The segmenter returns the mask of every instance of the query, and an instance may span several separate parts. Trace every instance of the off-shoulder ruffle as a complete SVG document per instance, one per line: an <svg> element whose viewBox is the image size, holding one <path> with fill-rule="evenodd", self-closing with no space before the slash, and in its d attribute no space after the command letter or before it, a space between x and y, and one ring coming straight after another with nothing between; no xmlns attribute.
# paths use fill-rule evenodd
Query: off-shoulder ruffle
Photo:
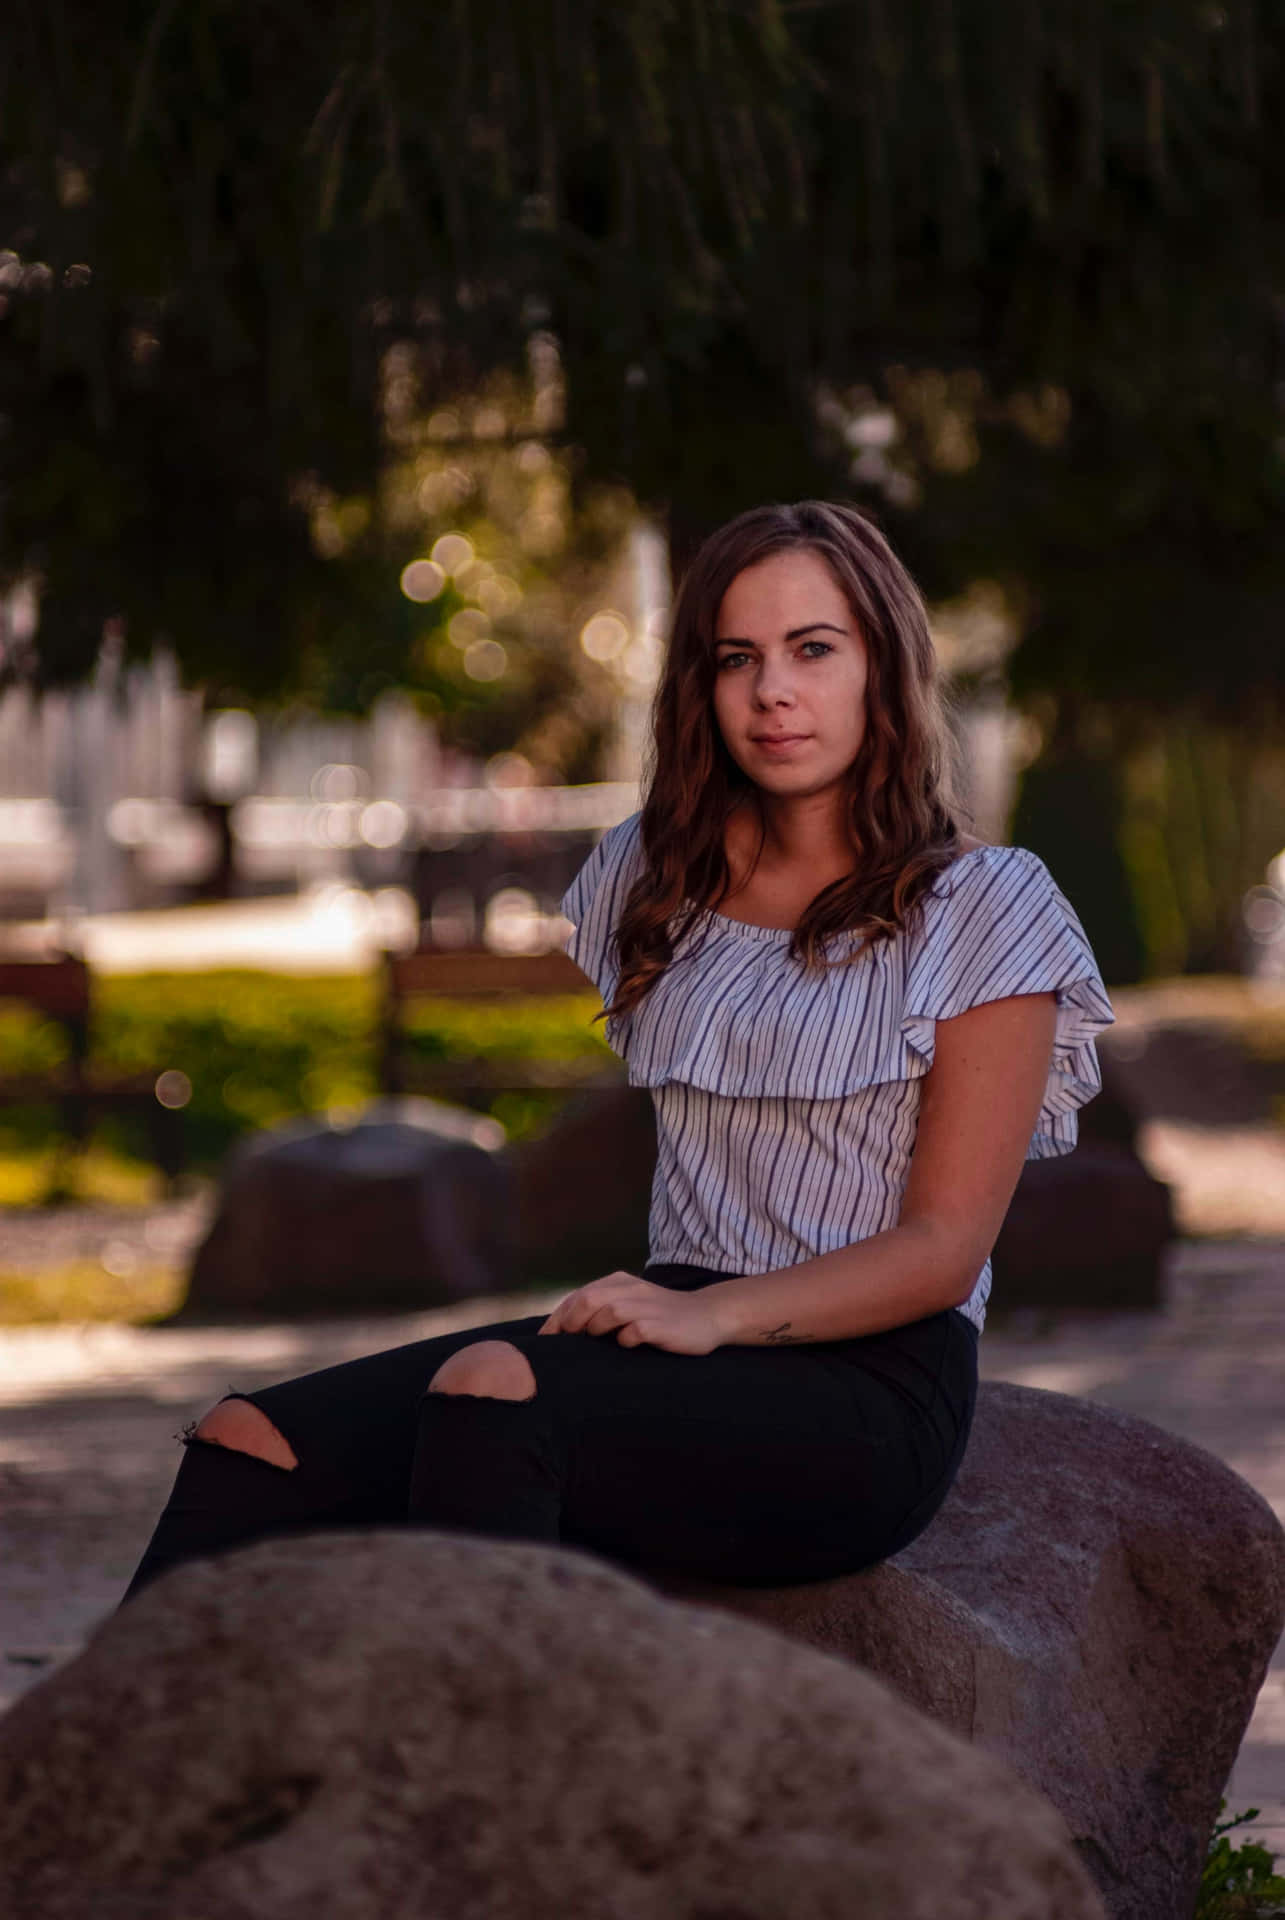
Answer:
<svg viewBox="0 0 1285 1920"><path fill-rule="evenodd" d="M605 1005L614 997L618 976L613 935L628 895L644 865L639 812L605 831L562 898L559 910L574 928L564 949L598 989Z"/></svg>
<svg viewBox="0 0 1285 1920"><path fill-rule="evenodd" d="M868 945L848 934L831 948L832 958L848 949L849 963L809 975L789 954L789 930L763 929L708 912L679 944L671 967L632 1015L607 1022L607 1039L627 1063L630 1083L657 1088L673 1081L729 1097L837 1099L880 1083L920 1078L933 1063L936 1021L1007 995L1054 991L1058 1010L1053 1065L1028 1156L1046 1157L1071 1150L1076 1138L1076 1111L1101 1087L1093 1037L1114 1019L1086 937L1073 911L1036 855L1021 848L982 847L962 857L938 877L897 938ZM618 981L611 934L643 860L637 814L606 833L563 899L562 910L577 925L566 949L609 1001Z"/></svg>
<svg viewBox="0 0 1285 1920"><path fill-rule="evenodd" d="M1071 1151L1077 1140L1076 1112L1100 1090L1101 1078L1093 1039L1115 1019L1081 922L1039 858L1027 849L984 847L962 858L942 874L922 904L921 921L908 971L902 1019L903 1037L925 1073L934 1061L936 1021L953 1017L972 1007L1008 996L1052 991L1057 999L1053 1062L1027 1157L1044 1158Z"/></svg>

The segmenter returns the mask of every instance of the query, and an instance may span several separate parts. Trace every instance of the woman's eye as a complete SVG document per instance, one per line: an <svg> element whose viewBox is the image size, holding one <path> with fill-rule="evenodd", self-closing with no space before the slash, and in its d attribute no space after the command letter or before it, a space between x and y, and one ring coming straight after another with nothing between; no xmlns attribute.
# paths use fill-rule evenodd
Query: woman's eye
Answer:
<svg viewBox="0 0 1285 1920"><path fill-rule="evenodd" d="M818 640L810 640L802 643L799 649L799 657L819 658L834 652L833 644ZM716 664L718 672L729 668L735 670L752 657L746 651L726 652L718 657ZM808 649L817 649L817 653L809 653Z"/></svg>

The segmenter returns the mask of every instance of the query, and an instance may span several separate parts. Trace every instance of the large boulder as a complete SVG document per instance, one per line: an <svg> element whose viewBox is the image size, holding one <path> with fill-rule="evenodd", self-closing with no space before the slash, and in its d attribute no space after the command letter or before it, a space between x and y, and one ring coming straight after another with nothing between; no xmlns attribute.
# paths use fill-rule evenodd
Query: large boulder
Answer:
<svg viewBox="0 0 1285 1920"><path fill-rule="evenodd" d="M875 1671L924 1712L1005 1760L1061 1811L1113 1920L1188 1920L1219 1801L1285 1619L1285 1535L1265 1500L1217 1458L1141 1420L1067 1396L1000 1383L983 1383L967 1455L953 1489L930 1527L895 1560L861 1574L804 1587L753 1591L666 1579L670 1592L733 1609Z"/></svg>
<svg viewBox="0 0 1285 1920"><path fill-rule="evenodd" d="M585 1092L570 1100L539 1137L519 1143L508 1153L514 1179L517 1251L522 1275L529 1283L573 1286L618 1268L639 1271L647 1258L649 1203L657 1149L654 1111L648 1090L623 1085Z"/></svg>
<svg viewBox="0 0 1285 1920"><path fill-rule="evenodd" d="M992 1306L997 1315L1009 1309L1034 1307L1153 1308L1164 1304L1165 1257L1176 1233L1170 1190L1147 1170L1137 1150L1138 1130L1147 1113L1125 1065L1146 1037L1132 1030L1121 1041L1111 1032L1097 1041L1103 1089L1078 1115L1079 1145L1068 1155L1026 1163L994 1248Z"/></svg>
<svg viewBox="0 0 1285 1920"><path fill-rule="evenodd" d="M457 1920L850 1920L1101 1920L1101 1909L1055 1811L997 1760L931 1723L870 1675L742 1620L674 1603L587 1554L438 1534L388 1531L279 1541L173 1571L109 1622L79 1659L23 1698L0 1727L0 1912L12 1920L366 1920L434 1914Z"/></svg>
<svg viewBox="0 0 1285 1920"><path fill-rule="evenodd" d="M1154 1178L1128 1146L1085 1138L1070 1155L1026 1162L992 1254L992 1306L997 1314L1015 1307L1153 1308L1164 1304L1164 1254L1176 1235L1169 1188Z"/></svg>
<svg viewBox="0 0 1285 1920"><path fill-rule="evenodd" d="M504 1290L511 1282L511 1181L501 1148L504 1130L489 1119L428 1099L403 1098L374 1102L350 1125L313 1117L289 1122L255 1136L231 1154L222 1175L215 1218L194 1259L183 1316L204 1318L265 1313L361 1312L373 1307L420 1309Z"/></svg>

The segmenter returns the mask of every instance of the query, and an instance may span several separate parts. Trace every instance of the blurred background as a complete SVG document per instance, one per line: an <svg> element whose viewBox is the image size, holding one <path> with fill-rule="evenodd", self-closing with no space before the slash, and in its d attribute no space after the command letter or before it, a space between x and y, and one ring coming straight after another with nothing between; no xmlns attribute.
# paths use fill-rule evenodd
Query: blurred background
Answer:
<svg viewBox="0 0 1285 1920"><path fill-rule="evenodd" d="M1137 1412L1219 1453L1285 1515L1285 261L1285 12L1272 0L801 0L413 5L409 1L13 0L0 17L0 1404L5 1606L0 1701L67 1657L119 1596L170 1481L173 1430L216 1397L480 1317L515 1283L557 1288L643 1258L653 1136L592 1023L598 1002L561 952L560 895L602 831L634 810L673 585L701 537L745 506L818 495L855 502L883 527L924 588L954 710L960 785L979 835L1039 852L1085 923L1119 1014L1076 1154L1027 1168L1000 1241L983 1370ZM1269 1851L1285 1850L1285 1651L1269 1674L1229 1792Z"/></svg>
<svg viewBox="0 0 1285 1920"><path fill-rule="evenodd" d="M815 495L852 499L882 525L925 587L954 705L961 783L979 835L1034 847L1073 900L1120 1002L1165 982L1169 1016L1233 1029L1277 1105L1285 970L1285 541L1283 20L1259 0L1124 9L1077 5L811 4L420 9L389 0L237 8L72 2L8 15L0 64L0 947L0 1186L11 1280L50 1203L137 1208L195 1193L238 1139L297 1114L346 1114L410 1081L389 1064L390 1007L426 1090L453 1093L520 1142L544 1126L577 1077L607 1070L591 999L552 972L505 975L503 1005L430 968L400 994L387 955L556 953L559 895L600 832L634 808L672 583L700 537L747 504ZM138 1313L173 1295L173 1258L97 1225L72 1246L82 1272L161 1275Z"/></svg>

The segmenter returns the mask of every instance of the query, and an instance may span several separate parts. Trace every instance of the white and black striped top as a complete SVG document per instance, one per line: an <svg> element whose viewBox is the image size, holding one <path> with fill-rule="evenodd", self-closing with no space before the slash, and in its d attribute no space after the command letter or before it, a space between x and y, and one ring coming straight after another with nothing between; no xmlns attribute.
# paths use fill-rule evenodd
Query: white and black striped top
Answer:
<svg viewBox="0 0 1285 1920"><path fill-rule="evenodd" d="M933 1063L936 1021L1006 996L1053 990L1058 1000L1053 1065L1027 1159L1070 1152L1077 1138L1076 1111L1101 1088L1093 1037L1114 1019L1094 958L1076 915L1037 856L1023 848L984 846L960 857L938 876L898 936L871 944L853 963L811 976L788 953L790 934L706 912L675 949L674 962L633 1013L605 1023L608 1042L627 1063L630 1083L650 1088L656 1110L658 1149L649 1223L649 1259L746 1274L777 1270L893 1227L898 1217L916 1135L920 1080ZM638 813L606 832L561 901L574 929L566 949L609 1002L618 977L613 930L643 861ZM989 1259L962 1310L980 1330L990 1289Z"/></svg>

